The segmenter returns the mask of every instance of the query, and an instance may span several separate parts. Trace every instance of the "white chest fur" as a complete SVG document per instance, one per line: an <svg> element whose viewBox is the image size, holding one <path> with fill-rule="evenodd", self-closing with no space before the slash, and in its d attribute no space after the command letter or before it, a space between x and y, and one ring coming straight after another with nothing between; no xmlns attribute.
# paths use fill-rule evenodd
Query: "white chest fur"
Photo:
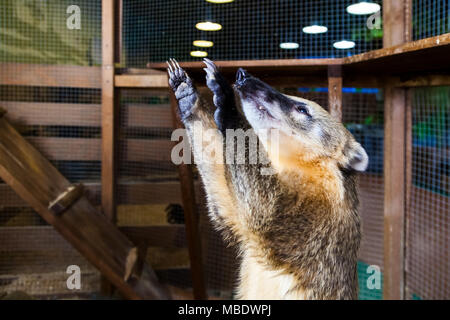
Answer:
<svg viewBox="0 0 450 320"><path fill-rule="evenodd" d="M240 273L240 282L238 290L238 298L246 300L259 300L263 299L272 300L278 300L282 299L289 300L293 299L298 300L303 300L305 297L304 291L296 289L296 280L292 275L284 274L278 270L272 270L263 264L259 262L247 252L243 256Z"/></svg>

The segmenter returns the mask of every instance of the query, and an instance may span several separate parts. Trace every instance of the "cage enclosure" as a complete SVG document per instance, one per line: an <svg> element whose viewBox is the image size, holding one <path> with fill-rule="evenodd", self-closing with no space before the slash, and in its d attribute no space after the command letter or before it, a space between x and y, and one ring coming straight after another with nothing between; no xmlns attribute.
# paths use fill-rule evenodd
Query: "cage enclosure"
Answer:
<svg viewBox="0 0 450 320"><path fill-rule="evenodd" d="M111 0L3 0L0 5L0 111L0 142L0 298L18 294L37 299L172 298L181 299L234 299L240 258L236 249L225 242L209 221L202 183L195 165L175 165L170 158L173 146L172 132L181 125L176 112L176 102L169 90L165 60L175 57L206 95L202 56L214 60L227 78L232 79L240 66L280 91L317 102L345 125L367 152L370 160L368 169L358 177L363 237L358 260L359 299L450 299L449 214L450 8L446 0L378 0L363 2L350 0L256 1L157 0L151 1ZM82 286L68 284L73 270L79 270ZM372 4L365 13L360 3Z"/></svg>

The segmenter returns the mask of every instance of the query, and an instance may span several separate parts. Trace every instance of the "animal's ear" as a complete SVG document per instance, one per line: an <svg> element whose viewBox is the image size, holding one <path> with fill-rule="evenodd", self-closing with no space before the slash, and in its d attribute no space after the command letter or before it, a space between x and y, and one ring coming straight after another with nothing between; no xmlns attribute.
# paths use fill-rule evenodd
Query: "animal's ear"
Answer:
<svg viewBox="0 0 450 320"><path fill-rule="evenodd" d="M362 172L367 169L369 163L369 159L367 154L364 149L358 142L354 141L354 142L348 145L344 148L344 153L346 160L346 166L348 169L352 169L356 171Z"/></svg>

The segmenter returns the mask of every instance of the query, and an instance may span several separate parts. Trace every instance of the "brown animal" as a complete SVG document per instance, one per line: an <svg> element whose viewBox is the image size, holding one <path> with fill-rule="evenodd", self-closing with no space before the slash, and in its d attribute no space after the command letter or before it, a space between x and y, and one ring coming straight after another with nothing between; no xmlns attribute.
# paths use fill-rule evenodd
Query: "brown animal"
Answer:
<svg viewBox="0 0 450 320"><path fill-rule="evenodd" d="M242 69L238 70L236 83L231 88L212 61L205 59L208 86L214 94L215 113L199 94L189 77L174 59L169 64L169 82L178 101L180 114L187 130L188 135L198 166L207 195L211 219L228 240L238 242L242 258L237 296L242 299L356 299L358 286L356 264L361 235L355 175L356 171L364 171L369 163L366 152L341 123L332 118L327 112L314 102L280 93ZM199 123L204 130L212 128L207 141L194 132ZM204 161L204 149L214 150L213 154L222 161ZM256 137L258 147L257 162L250 161L255 152L250 146L252 138ZM277 131L278 140L273 139L274 135L262 133ZM243 153L238 151L243 141L245 145ZM272 148L275 142L278 148Z"/></svg>

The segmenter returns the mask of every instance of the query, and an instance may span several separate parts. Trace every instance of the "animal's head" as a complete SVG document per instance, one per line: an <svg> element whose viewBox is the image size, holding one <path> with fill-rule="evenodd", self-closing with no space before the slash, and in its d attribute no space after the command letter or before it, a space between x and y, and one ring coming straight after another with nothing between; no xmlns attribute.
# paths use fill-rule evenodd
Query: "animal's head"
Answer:
<svg viewBox="0 0 450 320"><path fill-rule="evenodd" d="M297 97L282 94L262 81L252 76L243 69L238 69L234 88L243 111L249 123L256 131L261 140L260 132L266 130L277 129L279 133L279 156L283 164L296 166L302 163L317 163L322 161L335 163L338 167L349 170L364 171L368 164L368 157L366 152L345 127L315 102ZM267 143L263 144L268 148Z"/></svg>

